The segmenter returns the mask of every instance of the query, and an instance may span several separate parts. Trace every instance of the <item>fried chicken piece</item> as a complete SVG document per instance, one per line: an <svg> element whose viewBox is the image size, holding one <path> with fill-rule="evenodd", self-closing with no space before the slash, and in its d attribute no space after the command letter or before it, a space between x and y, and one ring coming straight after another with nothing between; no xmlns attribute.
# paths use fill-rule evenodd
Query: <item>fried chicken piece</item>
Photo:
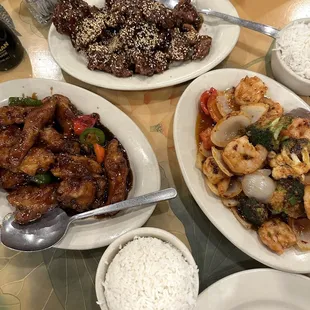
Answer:
<svg viewBox="0 0 310 310"><path fill-rule="evenodd" d="M74 132L73 121L76 117L74 109L70 101L67 97L57 94L56 94L51 97L57 102L56 114L56 118L58 122L62 128L65 136L73 135Z"/></svg>
<svg viewBox="0 0 310 310"><path fill-rule="evenodd" d="M88 210L91 206L95 199L96 195L96 182L92 179L69 178L61 182L57 192L58 194L58 201L62 207L73 209L78 212L82 212Z"/></svg>
<svg viewBox="0 0 310 310"><path fill-rule="evenodd" d="M194 44L194 49L192 57L193 60L202 59L204 59L209 53L211 47L212 39L212 38L206 35L202 35L200 36L199 36L197 41L195 45Z"/></svg>
<svg viewBox="0 0 310 310"><path fill-rule="evenodd" d="M126 199L127 195L127 179L129 171L128 163L126 157L125 159L124 153L121 149L117 140L113 139L109 144L107 148L104 165L105 167L109 183L109 191L108 204L118 202Z"/></svg>
<svg viewBox="0 0 310 310"><path fill-rule="evenodd" d="M20 173L16 173L9 170L2 169L0 173L0 177L1 187L5 189L14 189L18 187L19 186L27 184L29 178L26 174Z"/></svg>
<svg viewBox="0 0 310 310"><path fill-rule="evenodd" d="M77 26L81 20L90 15L90 8L88 4L84 1L80 0L59 0L55 8L52 20L58 32L62 34L71 35L75 32Z"/></svg>
<svg viewBox="0 0 310 310"><path fill-rule="evenodd" d="M12 206L16 207L15 217L15 221L20 224L26 224L30 222L38 219L44 214L51 209L57 206L57 202L56 191L57 187L54 183L49 185L41 186L42 187L28 186L23 186L12 192L7 196L8 201Z"/></svg>
<svg viewBox="0 0 310 310"><path fill-rule="evenodd" d="M10 152L10 157L9 159L10 163L13 167L17 167L21 163L23 159L34 144L40 132L45 126L47 124L52 121L54 115L55 109L55 104L54 100L50 100L41 106L41 107L34 110L29 113L25 120L25 124L20 138L18 143L14 145Z"/></svg>
<svg viewBox="0 0 310 310"><path fill-rule="evenodd" d="M173 28L175 25L175 20L173 17L172 11L162 4L156 1L150 0L143 0L145 1L138 0L137 2L141 5L142 13L146 21L151 24L154 23L159 27L162 28Z"/></svg>
<svg viewBox="0 0 310 310"><path fill-rule="evenodd" d="M71 154L76 155L80 153L80 146L78 142L66 139L56 130L52 127L46 127L40 132L40 136L41 140L47 147L49 149L53 152L58 153L62 152Z"/></svg>
<svg viewBox="0 0 310 310"><path fill-rule="evenodd" d="M180 61L188 60L190 56L191 50L190 43L187 39L185 34L181 32L178 28L174 28L171 34L172 36L171 43L169 47L169 55L171 59L171 60Z"/></svg>
<svg viewBox="0 0 310 310"><path fill-rule="evenodd" d="M16 124L21 124L25 122L25 119L29 113L38 108L32 107L12 106L5 106L0 108L0 125L2 126Z"/></svg>
<svg viewBox="0 0 310 310"><path fill-rule="evenodd" d="M48 171L50 167L55 161L55 157L53 153L49 150L44 148L38 147L33 147L28 153L23 160L20 166L18 167L20 171L21 171L29 175L33 176L37 173L40 172L40 173Z"/></svg>
<svg viewBox="0 0 310 310"><path fill-rule="evenodd" d="M84 156L76 156L64 154L59 154L56 159L56 163L51 171L53 175L59 178L64 179L74 177L78 177L89 176L93 174L98 175L103 172L101 165L94 160Z"/></svg>
<svg viewBox="0 0 310 310"><path fill-rule="evenodd" d="M202 16L201 18L195 7L191 4L191 0L180 0L176 6L174 7L173 12L174 18L176 18L178 22L178 24L189 24L194 25L195 29L199 30L203 21L203 20Z"/></svg>
<svg viewBox="0 0 310 310"><path fill-rule="evenodd" d="M4 127L2 131L0 131L0 147L10 147L17 143L19 139L21 132L20 128L18 126L14 125L11 125Z"/></svg>
<svg viewBox="0 0 310 310"><path fill-rule="evenodd" d="M10 163L9 162L9 157L11 148L7 148L3 147L2 149L1 147L0 158L0 167L3 168L10 169L11 167Z"/></svg>

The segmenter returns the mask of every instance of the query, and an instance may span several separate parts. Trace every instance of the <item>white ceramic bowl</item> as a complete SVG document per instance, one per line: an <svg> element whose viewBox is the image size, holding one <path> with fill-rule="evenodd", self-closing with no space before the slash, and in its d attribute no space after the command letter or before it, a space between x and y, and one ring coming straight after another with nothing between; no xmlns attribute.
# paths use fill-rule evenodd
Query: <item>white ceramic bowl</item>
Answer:
<svg viewBox="0 0 310 310"><path fill-rule="evenodd" d="M164 230L153 228L143 227L126 233L117 239L107 248L102 257L99 263L98 268L96 274L96 279L95 286L97 299L100 304L101 310L108 310L106 303L102 282L104 282L105 276L108 269L109 265L120 250L120 246L124 246L125 245L136 237L154 237L169 243L179 250L190 264L196 265L195 261L192 255L186 246L176 237L172 234ZM196 280L197 286L196 284L197 289L196 293L198 298L199 286L199 278L197 272Z"/></svg>
<svg viewBox="0 0 310 310"><path fill-rule="evenodd" d="M283 84L289 88L297 94L301 96L310 96L310 80L301 77L295 73L292 69L287 66L281 58L281 51L279 50L279 46L276 39L275 48L272 52L271 59L271 66L273 74L276 80ZM287 29L292 23L299 22L303 22L310 23L310 18L305 18L303 19L295 20L282 29L283 30Z"/></svg>

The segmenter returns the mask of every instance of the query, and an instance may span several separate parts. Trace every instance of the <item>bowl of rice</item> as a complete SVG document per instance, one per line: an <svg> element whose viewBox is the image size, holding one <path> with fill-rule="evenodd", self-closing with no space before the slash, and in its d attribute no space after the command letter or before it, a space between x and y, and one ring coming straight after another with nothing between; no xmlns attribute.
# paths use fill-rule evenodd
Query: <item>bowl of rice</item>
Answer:
<svg viewBox="0 0 310 310"><path fill-rule="evenodd" d="M289 88L299 95L304 96L310 96L310 17L296 20L289 24L280 31L275 43L275 47L271 56L271 66L275 79Z"/></svg>
<svg viewBox="0 0 310 310"><path fill-rule="evenodd" d="M103 310L192 310L195 308L199 290L199 279L197 266L190 252L184 244L176 237L170 233L161 229L144 227L126 233L111 243L104 253L99 263L96 275L96 293L99 306Z"/></svg>

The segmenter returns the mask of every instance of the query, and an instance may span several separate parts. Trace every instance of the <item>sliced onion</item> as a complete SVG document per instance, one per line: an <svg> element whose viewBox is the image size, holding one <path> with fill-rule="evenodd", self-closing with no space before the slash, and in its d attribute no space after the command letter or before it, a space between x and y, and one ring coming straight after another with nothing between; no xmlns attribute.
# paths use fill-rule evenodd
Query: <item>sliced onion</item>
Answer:
<svg viewBox="0 0 310 310"><path fill-rule="evenodd" d="M241 112L233 112L222 119L218 122L212 130L211 135L211 139L214 144L219 147L224 147L230 142L234 139L241 136L241 132L247 127L251 124L251 120L245 113Z"/></svg>
<svg viewBox="0 0 310 310"><path fill-rule="evenodd" d="M266 203L270 201L275 190L276 186L275 182L268 176L258 173L254 173L246 175L242 178L242 189L246 196L254 198L261 202Z"/></svg>
<svg viewBox="0 0 310 310"><path fill-rule="evenodd" d="M210 150L206 150L203 146L203 144L201 143L198 150L199 150L199 151L203 156L207 158L207 157L211 156L211 152Z"/></svg>
<svg viewBox="0 0 310 310"><path fill-rule="evenodd" d="M251 120L251 124L255 123L267 112L269 108L267 104L261 103L252 103L250 104L241 106L240 108L242 112L243 112L249 116Z"/></svg>
<svg viewBox="0 0 310 310"><path fill-rule="evenodd" d="M238 201L234 199L228 199L222 198L222 202L225 207L229 208L236 207L238 205Z"/></svg>
<svg viewBox="0 0 310 310"><path fill-rule="evenodd" d="M206 187L211 190L211 192L217 196L219 196L219 193L217 188L216 185L212 184L207 178L206 176L205 179L204 177Z"/></svg>
<svg viewBox="0 0 310 310"><path fill-rule="evenodd" d="M205 160L206 159L204 155L202 155L199 151L196 156L196 161L195 165L196 167L197 168L202 171L202 167L203 163Z"/></svg>
<svg viewBox="0 0 310 310"><path fill-rule="evenodd" d="M229 102L227 96L226 97L224 93L223 95L218 95L217 98L217 107L219 111L223 117L229 114L233 111L231 107L229 106Z"/></svg>
<svg viewBox="0 0 310 310"><path fill-rule="evenodd" d="M272 172L272 170L270 169L260 169L256 171L255 174L260 174L266 176L270 176Z"/></svg>
<svg viewBox="0 0 310 310"><path fill-rule="evenodd" d="M218 148L212 147L212 149L211 147L212 155L217 164L223 173L229 177L233 176L233 175L229 170L226 164L223 160L222 155L223 151L216 149Z"/></svg>
<svg viewBox="0 0 310 310"><path fill-rule="evenodd" d="M232 178L228 189L222 196L222 197L230 199L235 197L239 195L242 191L242 187L241 183L238 178Z"/></svg>
<svg viewBox="0 0 310 310"><path fill-rule="evenodd" d="M303 219L290 219L289 222L290 227L291 227L295 234L297 238L297 244L300 249L304 251L309 251L310 249L310 220L306 218L301 218Z"/></svg>

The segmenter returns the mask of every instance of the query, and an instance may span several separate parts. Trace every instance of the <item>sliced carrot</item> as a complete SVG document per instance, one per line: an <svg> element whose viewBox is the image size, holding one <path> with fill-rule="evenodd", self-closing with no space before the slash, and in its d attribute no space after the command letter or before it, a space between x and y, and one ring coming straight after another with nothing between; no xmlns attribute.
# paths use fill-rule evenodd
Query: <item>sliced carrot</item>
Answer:
<svg viewBox="0 0 310 310"><path fill-rule="evenodd" d="M94 146L94 150L96 155L96 158L98 163L102 163L104 161L105 155L105 151L104 147L103 147L100 145L96 143L96 144L92 145Z"/></svg>

